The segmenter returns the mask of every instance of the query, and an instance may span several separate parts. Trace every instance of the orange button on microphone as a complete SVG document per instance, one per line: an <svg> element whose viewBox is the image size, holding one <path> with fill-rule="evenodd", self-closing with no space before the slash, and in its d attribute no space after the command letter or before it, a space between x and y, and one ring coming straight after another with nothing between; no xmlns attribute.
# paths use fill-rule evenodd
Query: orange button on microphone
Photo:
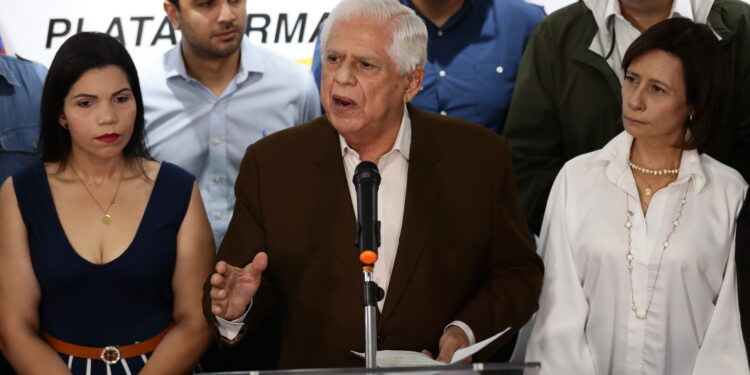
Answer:
<svg viewBox="0 0 750 375"><path fill-rule="evenodd" d="M374 264L377 260L378 256L376 255L378 254L371 250L366 250L362 252L361 251L359 258L361 263L364 264Z"/></svg>

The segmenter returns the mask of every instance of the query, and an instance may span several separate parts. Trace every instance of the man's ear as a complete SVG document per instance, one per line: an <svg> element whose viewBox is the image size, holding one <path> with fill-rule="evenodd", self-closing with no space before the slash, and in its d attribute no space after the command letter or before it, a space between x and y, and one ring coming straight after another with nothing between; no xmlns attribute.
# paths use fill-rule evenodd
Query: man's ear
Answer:
<svg viewBox="0 0 750 375"><path fill-rule="evenodd" d="M406 89L404 93L404 102L406 103L410 101L421 91L424 75L424 66L418 66L404 77L407 81Z"/></svg>
<svg viewBox="0 0 750 375"><path fill-rule="evenodd" d="M163 7L174 29L180 29L179 14L179 9L171 2L167 0L164 0Z"/></svg>

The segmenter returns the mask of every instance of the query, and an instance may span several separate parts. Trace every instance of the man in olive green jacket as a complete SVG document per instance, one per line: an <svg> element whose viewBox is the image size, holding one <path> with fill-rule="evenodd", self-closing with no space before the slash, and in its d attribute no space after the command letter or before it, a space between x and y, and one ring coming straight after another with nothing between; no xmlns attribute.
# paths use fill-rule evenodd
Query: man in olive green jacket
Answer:
<svg viewBox="0 0 750 375"><path fill-rule="evenodd" d="M621 121L621 77L613 71L612 64L602 57L612 50L604 47L602 55L590 49L600 29L592 9L602 8L607 0L587 0L578 2L553 13L541 22L530 39L521 64L505 130L511 149L512 159L528 223L532 231L539 233L549 191L558 172L565 162L578 155L601 148L623 129ZM709 11L705 0L674 0L666 5L678 3L699 12L702 7L709 26L720 37L727 59L730 78L724 120L717 137L707 152L716 159L740 171L747 180L750 175L750 6L738 0L715 0ZM619 1L624 13L626 1Z"/></svg>

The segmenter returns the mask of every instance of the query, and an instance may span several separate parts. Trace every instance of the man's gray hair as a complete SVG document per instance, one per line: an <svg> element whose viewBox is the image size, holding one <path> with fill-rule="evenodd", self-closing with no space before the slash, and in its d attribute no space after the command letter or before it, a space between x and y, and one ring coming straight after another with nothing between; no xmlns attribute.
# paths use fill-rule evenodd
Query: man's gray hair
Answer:
<svg viewBox="0 0 750 375"><path fill-rule="evenodd" d="M428 36L427 29L422 19L411 9L401 4L396 0L342 0L331 12L327 18L320 36L321 40L321 59L325 62L326 46L332 30L338 22L349 20L356 17L361 17L390 26L391 42L386 48L390 57L396 65L399 74L403 75L426 63L427 55L427 44Z"/></svg>

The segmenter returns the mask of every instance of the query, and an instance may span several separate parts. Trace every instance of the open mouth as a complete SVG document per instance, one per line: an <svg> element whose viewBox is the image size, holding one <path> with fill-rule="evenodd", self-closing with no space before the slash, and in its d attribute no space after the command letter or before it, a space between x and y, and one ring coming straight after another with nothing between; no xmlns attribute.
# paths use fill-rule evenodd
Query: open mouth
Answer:
<svg viewBox="0 0 750 375"><path fill-rule="evenodd" d="M349 109L355 106L356 104L354 101L349 98L341 96L335 95L332 96L334 107L338 109L343 110Z"/></svg>

